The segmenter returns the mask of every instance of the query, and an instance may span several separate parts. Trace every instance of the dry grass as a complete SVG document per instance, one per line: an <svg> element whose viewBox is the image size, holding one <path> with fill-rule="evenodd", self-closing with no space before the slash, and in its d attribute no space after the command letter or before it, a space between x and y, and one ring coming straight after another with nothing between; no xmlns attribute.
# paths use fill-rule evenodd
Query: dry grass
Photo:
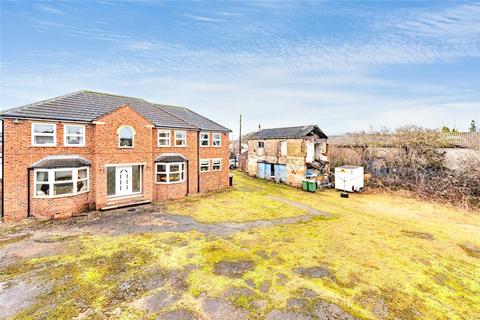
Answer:
<svg viewBox="0 0 480 320"><path fill-rule="evenodd" d="M252 319L261 318L270 310L285 307L289 298L298 296L302 290L309 289L317 293L320 298L337 305L359 318L412 319L471 319L480 317L480 259L470 252L480 246L480 213L467 212L390 194L356 194L348 199L342 199L336 191L327 191L313 194L236 174L235 179L237 187L232 191L172 203L166 208L209 223L266 219L302 214L297 208L290 208L284 204L269 204L268 196L273 195L301 203L334 215L333 219L315 218L309 222L258 228L234 234L226 238L207 235L198 232L141 234L120 236L85 236L64 240L70 250L60 255L31 259L0 271L0 282L31 275L37 271L42 280L55 284L53 290L40 297L34 306L17 315L18 319L50 318L65 319L75 316L89 308L95 311L93 318L145 319L156 318L134 308L132 302L151 292L148 283L158 281L168 290L175 290L170 282L161 280L172 273L196 264L181 280L186 282L179 300L169 308L186 308L201 315L200 296L222 296L230 287L247 287L245 280L252 281L255 285L250 296L242 295L229 299L234 305L247 309ZM237 279L215 274L215 264L220 261L251 260L255 267ZM320 267L330 272L329 277L313 278L294 272L298 268ZM255 300L267 300L265 310L258 310L252 305ZM125 282L129 284L128 295L120 289Z"/></svg>

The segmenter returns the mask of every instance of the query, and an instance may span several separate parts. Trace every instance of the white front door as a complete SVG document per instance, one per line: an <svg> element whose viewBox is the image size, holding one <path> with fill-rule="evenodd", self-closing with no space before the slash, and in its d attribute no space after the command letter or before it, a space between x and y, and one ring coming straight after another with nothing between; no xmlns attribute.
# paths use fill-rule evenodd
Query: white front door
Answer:
<svg viewBox="0 0 480 320"><path fill-rule="evenodd" d="M132 167L130 166L120 166L116 167L116 195L119 196L128 195L132 193Z"/></svg>

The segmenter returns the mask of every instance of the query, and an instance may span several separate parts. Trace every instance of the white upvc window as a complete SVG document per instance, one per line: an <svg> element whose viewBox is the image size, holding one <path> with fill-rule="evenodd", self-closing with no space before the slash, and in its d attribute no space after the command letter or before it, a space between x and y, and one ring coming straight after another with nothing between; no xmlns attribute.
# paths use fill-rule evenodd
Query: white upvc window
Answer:
<svg viewBox="0 0 480 320"><path fill-rule="evenodd" d="M185 162L180 162L176 163L156 163L156 183L163 184L179 183L185 181Z"/></svg>
<svg viewBox="0 0 480 320"><path fill-rule="evenodd" d="M170 147L171 145L171 131L169 130L158 130L158 147Z"/></svg>
<svg viewBox="0 0 480 320"><path fill-rule="evenodd" d="M200 146L203 147L208 147L209 145L209 133L205 132L201 132L200 135Z"/></svg>
<svg viewBox="0 0 480 320"><path fill-rule="evenodd" d="M122 126L117 129L118 139L118 147L121 148L133 148L134 146L134 138L136 133L134 128L130 126L126 125L125 125L123 126Z"/></svg>
<svg viewBox="0 0 480 320"><path fill-rule="evenodd" d="M64 127L64 144L65 146L69 146L84 147L85 145L85 125L69 125L65 124Z"/></svg>
<svg viewBox="0 0 480 320"><path fill-rule="evenodd" d="M212 146L215 147L221 147L221 133L212 133Z"/></svg>
<svg viewBox="0 0 480 320"><path fill-rule="evenodd" d="M220 159L213 159L212 162L212 171L221 171L222 169L222 160Z"/></svg>
<svg viewBox="0 0 480 320"><path fill-rule="evenodd" d="M210 160L208 159L200 159L200 172L209 172L210 170Z"/></svg>
<svg viewBox="0 0 480 320"><path fill-rule="evenodd" d="M88 192L89 188L89 167L82 167L80 168L70 168L48 169L34 169L34 196L37 198L48 198L68 196Z"/></svg>
<svg viewBox="0 0 480 320"><path fill-rule="evenodd" d="M174 132L175 140L175 147L185 147L186 145L186 131L176 131Z"/></svg>
<svg viewBox="0 0 480 320"><path fill-rule="evenodd" d="M44 147L49 146L56 146L56 123L32 123L32 146L40 146Z"/></svg>

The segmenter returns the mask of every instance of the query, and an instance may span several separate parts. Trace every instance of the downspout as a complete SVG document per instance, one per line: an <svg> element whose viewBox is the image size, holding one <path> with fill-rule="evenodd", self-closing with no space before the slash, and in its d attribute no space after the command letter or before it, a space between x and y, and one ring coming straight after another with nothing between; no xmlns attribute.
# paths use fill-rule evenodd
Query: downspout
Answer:
<svg viewBox="0 0 480 320"><path fill-rule="evenodd" d="M199 144L200 138L200 131L197 131L197 168L197 193L200 193L200 156L200 142Z"/></svg>
<svg viewBox="0 0 480 320"><path fill-rule="evenodd" d="M30 174L32 169L31 168L27 168L27 193L28 191L27 198L27 218L31 217L31 182Z"/></svg>
<svg viewBox="0 0 480 320"><path fill-rule="evenodd" d="M186 177L187 189L187 193L185 194L189 195L190 191L189 190L189 160L186 160Z"/></svg>

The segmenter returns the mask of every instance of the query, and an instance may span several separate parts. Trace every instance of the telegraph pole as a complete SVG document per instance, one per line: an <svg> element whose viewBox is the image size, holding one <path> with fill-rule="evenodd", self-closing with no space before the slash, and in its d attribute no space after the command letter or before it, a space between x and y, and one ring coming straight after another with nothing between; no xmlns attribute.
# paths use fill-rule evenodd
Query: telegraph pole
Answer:
<svg viewBox="0 0 480 320"><path fill-rule="evenodd" d="M238 138L239 144L239 155L241 154L242 148L242 116L240 113L239 129L239 140Z"/></svg>

